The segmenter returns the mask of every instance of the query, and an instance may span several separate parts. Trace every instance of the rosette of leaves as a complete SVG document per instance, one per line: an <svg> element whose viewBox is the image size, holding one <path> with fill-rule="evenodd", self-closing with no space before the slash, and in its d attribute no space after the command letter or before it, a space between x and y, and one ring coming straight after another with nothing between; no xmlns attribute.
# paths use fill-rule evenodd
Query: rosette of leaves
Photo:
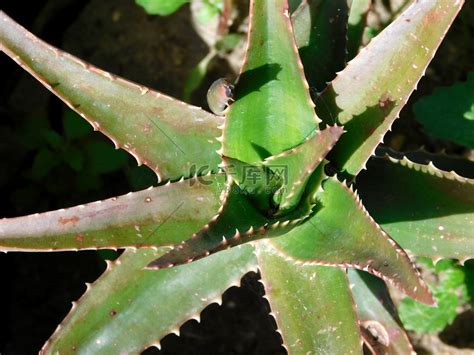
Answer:
<svg viewBox="0 0 474 355"><path fill-rule="evenodd" d="M346 29L350 9L345 1L307 1L290 16L286 0L253 0L250 5L248 48L235 91L234 101L223 118L108 73L44 43L0 12L0 41L1 49L115 144L157 173L158 185L142 191L66 209L0 221L0 248L4 251L43 251L121 248L126 250L86 291L41 350L45 353L129 353L160 345L160 339L171 332L178 333L183 322L198 316L208 304L220 301L221 294L248 272L258 270L284 346L291 353L362 353L362 339L373 352L408 353L413 350L391 307L383 280L419 302L433 305L434 299L407 255L466 260L474 255L472 232L474 191L473 181L429 164L416 163L397 153L373 158L374 152L414 89L463 2L451 0L417 0L346 65ZM358 188L370 212L366 210L354 187ZM311 97L309 87L323 91Z"/></svg>

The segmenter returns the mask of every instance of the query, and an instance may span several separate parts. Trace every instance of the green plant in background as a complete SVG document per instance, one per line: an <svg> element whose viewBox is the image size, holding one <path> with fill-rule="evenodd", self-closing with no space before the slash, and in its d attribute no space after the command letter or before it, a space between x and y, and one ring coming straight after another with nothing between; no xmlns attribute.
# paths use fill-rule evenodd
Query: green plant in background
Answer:
<svg viewBox="0 0 474 355"><path fill-rule="evenodd" d="M28 119L18 128L19 145L16 150L17 154L14 159L20 160L28 154L32 154L32 163L29 169L22 171L22 177L28 184L12 191L9 198L19 213L29 210L41 199L40 208L46 211L52 202L42 196L41 191L46 191L48 195L60 198L70 192L71 178L76 190L73 192L79 195L102 189L107 182L106 175L117 172L121 169L125 170L131 186L135 189L140 189L156 182L156 175L144 167L137 167L136 163L123 151L116 152L112 146L91 135L92 129L90 125L74 112L69 110L62 114L63 134L58 133L50 124L44 115L35 115ZM48 182L58 180L54 185Z"/></svg>
<svg viewBox="0 0 474 355"><path fill-rule="evenodd" d="M432 287L432 291L437 300L437 307L427 307L408 298L404 298L398 308L401 319L406 329L415 331L419 333L426 333L440 331L453 321L457 314L459 308L464 306L470 299L470 294L466 283L467 279L472 280L472 269L457 264L454 260L441 260L435 266L431 259L424 258L420 258L419 262L424 262L426 270L432 270L434 276L439 279L438 285Z"/></svg>
<svg viewBox="0 0 474 355"><path fill-rule="evenodd" d="M136 0L136 3L144 8L146 12L152 15L156 15L165 16L170 15L178 10L183 5L190 2L190 0Z"/></svg>
<svg viewBox="0 0 474 355"><path fill-rule="evenodd" d="M108 138L158 174L158 186L130 194L72 208L0 221L0 248L5 251L40 251L121 248L127 249L88 289L44 346L44 353L135 353L159 342L167 333L177 333L187 319L198 319L203 307L220 300L221 294L249 271L259 271L285 347L291 353L362 353L361 338L370 349L407 354L413 349L391 308L384 281L416 300L433 306L434 299L404 250L418 257L468 259L474 255L472 232L474 181L435 167L413 162L397 153L370 158L413 91L463 2L451 0L416 0L346 66L346 29L350 11L347 1L305 1L290 17L286 0L254 0L250 7L248 48L235 91L234 101L223 118L100 70L41 41L0 12L0 48ZM311 99L309 87L325 90ZM353 188L357 187L371 216ZM325 170L338 173L327 177Z"/></svg>
<svg viewBox="0 0 474 355"><path fill-rule="evenodd" d="M189 0L183 1L155 0L137 0L137 4L141 5L148 14L153 15L169 15L177 10L185 3L190 3L191 16L194 28L203 40L209 47L209 52L190 72L184 84L182 97L186 101L190 101L193 92L201 86L212 62L216 58L224 58L238 46L244 39L243 34L236 31L230 31L238 15L238 10L234 0Z"/></svg>

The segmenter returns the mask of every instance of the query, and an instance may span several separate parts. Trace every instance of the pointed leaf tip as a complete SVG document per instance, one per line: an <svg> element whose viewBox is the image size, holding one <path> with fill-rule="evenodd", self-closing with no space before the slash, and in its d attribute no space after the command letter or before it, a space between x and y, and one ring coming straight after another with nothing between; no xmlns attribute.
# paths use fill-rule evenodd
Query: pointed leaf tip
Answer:
<svg viewBox="0 0 474 355"><path fill-rule="evenodd" d="M248 47L241 72L235 88L235 101L230 107L226 121L224 147L225 155L250 163L258 162L270 156L278 154L299 144L318 127L319 120L315 113L295 43L286 0L261 0L250 2L250 21Z"/></svg>
<svg viewBox="0 0 474 355"><path fill-rule="evenodd" d="M122 148L136 158L138 164L144 163L157 173L159 180L177 179L182 176L190 177L193 173L193 169L216 170L220 158L215 152L220 144L214 139L221 134L218 126L222 123L222 119L201 109L111 74L43 42L14 21L3 12L0 12L0 49L9 56L92 125L95 130L99 130L111 140L117 148Z"/></svg>
<svg viewBox="0 0 474 355"><path fill-rule="evenodd" d="M320 193L319 198L322 207L308 221L281 237L270 240L280 251L296 261L305 264L311 264L332 265L342 267L352 267L369 272L389 282L411 297L428 304L434 304L434 299L414 266L407 255L375 222L368 214L357 197L350 189L335 178L329 178L323 185L324 191Z"/></svg>
<svg viewBox="0 0 474 355"><path fill-rule="evenodd" d="M0 249L21 251L66 250L130 247L144 247L173 245L197 230L213 216L220 205L220 196L224 183L224 175L214 175L197 179L189 179L101 201L60 210L20 217L0 220Z"/></svg>
<svg viewBox="0 0 474 355"><path fill-rule="evenodd" d="M371 159L368 164L369 169L358 177L357 184L367 209L389 234L404 248L410 251L413 255L434 258L440 257L462 259L468 257L474 257L474 242L472 226L469 222L474 220L474 179L464 178L454 173L440 170L433 165L420 164L412 162L406 157L398 156L399 160L391 157L379 157ZM474 163L441 156L439 164L445 167L458 166L461 170L474 171ZM427 157L435 160L437 165L438 158L432 155ZM419 154L424 162L426 154ZM412 152L411 157L416 158L417 154Z"/></svg>
<svg viewBox="0 0 474 355"><path fill-rule="evenodd" d="M422 76L455 17L462 6L463 1L443 0L419 0L413 2L407 9L364 48L333 81L317 100L317 112L326 123L334 122L335 117L339 123L344 125L348 132L342 137L331 153L330 160L337 165L340 171L344 171L352 177L359 173L397 117Z"/></svg>
<svg viewBox="0 0 474 355"><path fill-rule="evenodd" d="M211 303L218 302L225 290L239 282L242 276L256 268L256 260L253 246L245 245L194 263L170 270L150 271L142 269L146 264L166 251L164 247L154 251L150 249L126 250L119 258L119 262L101 276L79 300L74 311L69 313L42 349L45 354L94 353L106 354L139 353L151 345L159 345L159 341L171 332L178 331L187 320L198 318L201 311Z"/></svg>

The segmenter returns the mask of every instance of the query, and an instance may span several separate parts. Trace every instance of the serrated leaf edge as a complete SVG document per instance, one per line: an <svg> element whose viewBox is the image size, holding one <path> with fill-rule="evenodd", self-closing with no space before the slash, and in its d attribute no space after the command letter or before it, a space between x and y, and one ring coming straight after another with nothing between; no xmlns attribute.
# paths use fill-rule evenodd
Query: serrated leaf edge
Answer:
<svg viewBox="0 0 474 355"><path fill-rule="evenodd" d="M194 106L137 83L130 81L111 73L103 70L49 44L34 35L19 24L10 18L4 12L0 10L0 19L4 21L11 20L16 27L18 31L23 33L33 41L39 44L50 51L57 57L61 56L78 64L87 71L92 72L110 80L122 83L139 91L141 95L153 95L159 98L163 98L179 104L191 110L200 111L213 116L217 121L222 120L222 117L217 116L205 111L200 107ZM159 165L154 166L144 159L133 149L126 144L121 145L115 138L101 127L100 124L80 110L80 106L76 105L55 89L57 85L53 85L33 70L17 55L0 43L0 51L4 52L20 66L37 80L51 92L64 102L69 108L76 112L90 124L95 131L99 131L109 139L114 145L115 149L122 149L134 157L138 166L145 165L156 173L159 184L162 180L159 170Z"/></svg>
<svg viewBox="0 0 474 355"><path fill-rule="evenodd" d="M327 130L330 131L326 133L333 134L334 132L337 137L331 144L327 145L321 155L316 160L312 161L305 167L304 172L293 184L289 192L286 196L285 201L284 200L279 208L284 208L288 206L289 202L289 199L293 197L298 186L303 183L308 176L313 173L318 166L324 161L326 156L331 150L337 142L342 134L345 132L342 126L334 125L333 126L329 126L324 130L320 130L316 131L316 133L309 136L299 145L289 150L283 152L274 156L270 156L263 161L264 165L268 166L267 163L271 162L279 158L291 155L292 154L296 154L305 148L303 145L312 139L316 139L317 136L322 137Z"/></svg>
<svg viewBox="0 0 474 355"><path fill-rule="evenodd" d="M380 272L371 267L371 260L365 263L332 263L316 260L303 260L287 254L276 245L272 243L272 247L283 257L290 261L303 265L312 265L331 266L343 268L353 268L370 273L382 279L398 289L403 290L413 296L417 290L416 285L413 290L409 290L401 286L391 278L387 277ZM409 256L401 246L391 238L387 234L370 215L363 205L361 200L357 193L353 190L352 185L348 186L345 180L341 184L349 192L359 208L369 220L372 226L376 228L381 234L393 247L398 255L406 260L412 267L414 273L417 277L418 281L424 292L424 293L430 297L429 304L434 305L436 304L426 284L422 278L416 266ZM337 180L336 177L330 177L329 179Z"/></svg>
<svg viewBox="0 0 474 355"><path fill-rule="evenodd" d="M145 268L154 269L161 269L173 267L192 262L220 251L225 250L242 243L235 244L233 243L243 238L249 238L248 242L252 242L252 237L258 235L262 236L272 231L285 228L289 226L293 227L305 220L311 215L314 206L311 207L307 213L297 218L286 219L268 222L260 226L250 226L246 231L240 231L237 227L233 236L229 238L222 236L222 241L210 249L205 251L204 253L187 259L183 262L173 264L173 263L158 266L150 264ZM230 193L232 193L231 188L233 181L232 175L227 175L227 182L228 185L222 198L222 202L221 206L217 212L198 232L194 233L190 239L185 240L180 243L173 246L171 250L178 250L190 240L200 238L203 232L209 230L212 224L216 223L227 203Z"/></svg>
<svg viewBox="0 0 474 355"><path fill-rule="evenodd" d="M400 102L396 107L394 116L391 121L386 130L378 135L377 143L375 144L371 153L367 157L364 164L353 174L356 175L361 171L367 169L366 165L371 156L373 156L378 145L384 142L385 135L392 130L393 123L398 119L401 111L405 106L408 100L417 88L420 80L425 76L428 67L435 55L440 45L451 26L465 1L463 0L456 0L454 6L458 7L456 14L453 17L451 21L442 34L432 49L431 57L426 59L426 63L423 68L419 77L416 81L412 83L412 88L405 96L400 98ZM371 45L374 45L381 40L380 34L371 40L367 46L362 47L357 55L350 61L349 61L344 69L336 73L336 76L331 83L331 85L336 82L343 72L362 56L366 51L370 50ZM400 14L399 18L403 17L411 8L416 6L417 2L416 0L406 9ZM328 89L328 86L322 93L317 96L322 96ZM384 117L385 122L388 116ZM416 37L416 34L410 34ZM423 44L421 45L425 48Z"/></svg>
<svg viewBox="0 0 474 355"><path fill-rule="evenodd" d="M249 264L240 274L240 276L232 280L225 288L220 297L209 300L199 312L178 322L176 326L171 329L165 336L172 334L172 333L180 337L180 329L188 320L195 320L200 324L201 315L205 308L214 303L218 304L220 307L222 304L222 294L232 287L240 287L242 278L248 273L251 272L258 273L257 264ZM67 323L73 312L94 286L100 278L111 272L115 265L121 265L120 257L113 261L109 260L105 260L106 264L106 269L99 277L97 280L91 283L85 282L86 290L77 301L73 301L71 308L66 316L56 328L39 352L42 355L47 353L51 338L61 330L65 323ZM164 338L164 336L157 341L153 341L142 346L142 351L150 347L155 347L160 350L161 346L160 340ZM154 251L158 250L158 248L152 248ZM137 251L135 247L132 251L133 252ZM255 249L253 252L255 256Z"/></svg>
<svg viewBox="0 0 474 355"><path fill-rule="evenodd" d="M284 333L280 325L282 323L279 319L277 313L271 311L271 297L267 290L268 287L265 283L265 272L263 272L261 267L258 266L259 274L260 272L261 277L258 281L264 286L265 294L261 296L266 300L270 309L269 315L274 319L277 327L275 331L280 334L281 338L281 344L284 349L289 353L289 349L285 343L284 338ZM268 242L268 240L264 240L259 243L268 243L271 248L275 250L276 254L283 258L286 262L287 261L291 262L297 265L306 266L307 264L303 265L295 261L295 259L289 258L284 254L273 244ZM351 292L352 307L355 317L359 323L357 315L357 306L354 300ZM260 253L262 252L260 248L255 248L255 254L258 262ZM363 339L360 333L360 344L362 349ZM351 285L346 275L347 282L347 286L351 289ZM320 265L323 266L328 266L326 265ZM260 262L257 264L260 265Z"/></svg>
<svg viewBox="0 0 474 355"><path fill-rule="evenodd" d="M461 183L465 183L470 185L474 185L474 179L467 178L462 176L458 174L453 170L449 171L445 171L440 169L436 167L432 161L427 164L422 164L414 162L410 160L404 155L402 159L398 159L391 156L389 152L386 152L384 156L377 156L377 158L384 158L395 164L403 166L415 171L419 171L425 174L448 180L457 181Z"/></svg>
<svg viewBox="0 0 474 355"><path fill-rule="evenodd" d="M42 218L49 214L68 211L73 208L79 208L84 209L91 205L100 204L109 200L114 201L124 197L129 197L139 192L148 191L161 188L166 188L172 185L187 183L193 180L198 184L200 178L203 177L196 174L190 177L182 177L174 181L170 179L165 183L158 186L151 186L143 190L135 192L130 192L126 194L95 201L66 208L62 208L57 210L43 212L41 213L36 213L25 216L6 218L1 218L0 223L5 220L11 220L17 218L25 218L29 217L34 218ZM0 252L6 253L11 252L54 252L71 251L94 250L99 250L108 249L112 250L123 249L136 249L149 248L156 251L159 247L172 247L174 244L156 246L152 244L145 244L141 243L139 247L132 245L127 246L119 245L111 245L96 247L72 248L61 248L57 249L49 248L38 248L33 249L25 248L5 247L0 244ZM222 174L215 174L210 171L204 176L220 175ZM217 218L215 215L213 218Z"/></svg>

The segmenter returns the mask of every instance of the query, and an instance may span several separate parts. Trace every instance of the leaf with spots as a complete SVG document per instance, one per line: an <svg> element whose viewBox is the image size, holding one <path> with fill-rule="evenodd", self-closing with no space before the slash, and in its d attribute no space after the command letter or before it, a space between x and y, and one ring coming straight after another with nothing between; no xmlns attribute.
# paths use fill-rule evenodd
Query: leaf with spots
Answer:
<svg viewBox="0 0 474 355"><path fill-rule="evenodd" d="M333 81L317 100L318 115L327 123L343 125L347 132L339 141L331 153L330 160L337 166L338 170L344 172L349 178L357 175L389 129L420 80L444 36L462 5L464 1L442 0L417 0L362 50Z"/></svg>
<svg viewBox="0 0 474 355"><path fill-rule="evenodd" d="M110 265L100 278L87 288L86 292L73 307L68 315L42 349L45 354L63 354L67 353L88 354L121 354L139 353L152 345L160 347L160 340L168 334L173 332L179 334L179 329L187 320L194 319L199 320L201 311L210 303L221 303L221 295L227 288L239 284L241 277L249 271L256 271L256 261L253 246L245 245L178 268L163 270L145 270L144 266L164 252L164 247L157 250L149 249L128 250Z"/></svg>
<svg viewBox="0 0 474 355"><path fill-rule="evenodd" d="M0 219L0 250L34 251L49 250L68 250L156 246L173 245L189 237L206 223L220 207L220 194L224 188L224 176L215 175L185 180L105 200L61 210L8 219Z"/></svg>
<svg viewBox="0 0 474 355"><path fill-rule="evenodd" d="M280 254L266 239L256 243L258 265L265 288L266 296L270 304L271 310L283 339L283 344L289 353L300 354L361 354L362 350L356 316L348 282L345 273L341 269L319 266L304 266L287 259L285 255Z"/></svg>
<svg viewBox="0 0 474 355"><path fill-rule="evenodd" d="M363 173L358 177L357 184L363 201L370 213L395 240L405 249L417 256L424 256L434 258L457 258L462 259L474 257L474 180L462 177L454 173L440 170L432 164L427 165L414 163L406 158L399 160L386 156L372 159L368 164L368 171ZM464 161L464 169L474 170L474 162ZM448 159L452 161L449 166L460 165L455 160L444 157L442 164L446 166Z"/></svg>
<svg viewBox="0 0 474 355"><path fill-rule="evenodd" d="M112 140L117 148L122 148L135 157L139 165L144 163L157 173L159 180L178 179L182 176L188 177L194 175L193 170L197 169L205 174L210 170L216 170L220 159L216 151L220 145L214 138L220 135L219 125L223 123L221 118L195 107L101 70L43 42L0 11L0 49L14 60L92 125Z"/></svg>

